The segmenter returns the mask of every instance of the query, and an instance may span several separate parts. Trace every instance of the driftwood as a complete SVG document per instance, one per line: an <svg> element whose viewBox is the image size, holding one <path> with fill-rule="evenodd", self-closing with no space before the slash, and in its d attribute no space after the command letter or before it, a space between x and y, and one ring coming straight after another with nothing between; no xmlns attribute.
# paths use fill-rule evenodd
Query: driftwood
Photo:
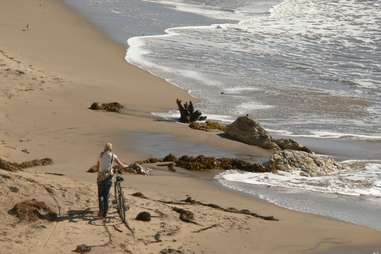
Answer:
<svg viewBox="0 0 381 254"><path fill-rule="evenodd" d="M205 203L198 201L194 200L190 197L187 198L187 199L179 201L166 201L160 200L158 201L166 204L177 205L199 205L208 207L229 213L242 214L247 215L265 220L275 221L279 220L272 216L263 216L253 212L247 209L241 209L241 210L234 208L224 208L218 205L210 203Z"/></svg>
<svg viewBox="0 0 381 254"><path fill-rule="evenodd" d="M190 197L189 197L181 202L184 202L182 203L194 205L199 205L209 207L226 212L231 213L242 214L247 215L265 220L278 221L278 219L277 219L272 216L263 216L253 212L247 209L243 209L239 210L235 208L224 208L219 206L215 204L208 203L204 203L199 201L194 200Z"/></svg>
<svg viewBox="0 0 381 254"><path fill-rule="evenodd" d="M47 172L44 174L59 176L65 176L65 174L52 172Z"/></svg>
<svg viewBox="0 0 381 254"><path fill-rule="evenodd" d="M247 215L253 217L271 221L279 221L279 219L278 219L273 216L266 216L260 215L251 211L247 209L241 209L241 210L234 208L224 208L218 205L210 203L205 203L195 200L190 197L188 197L184 200L178 201L172 201L158 200L147 198L144 194L140 193L137 195L133 196L137 197L154 201L169 205L197 205L204 206L219 210L224 212L231 213ZM184 212L179 210L182 209L177 207L172 207L173 210L179 213Z"/></svg>
<svg viewBox="0 0 381 254"><path fill-rule="evenodd" d="M202 114L199 110L195 110L193 105L192 101L186 102L183 104L181 100L177 99L176 102L180 113L180 117L179 121L183 123L191 123L197 121L201 121L206 120L206 116L202 116Z"/></svg>
<svg viewBox="0 0 381 254"><path fill-rule="evenodd" d="M199 233L203 231L210 230L208 229L214 228L219 226L219 224L213 224L213 225L206 227L203 228L198 230L193 231L193 233Z"/></svg>

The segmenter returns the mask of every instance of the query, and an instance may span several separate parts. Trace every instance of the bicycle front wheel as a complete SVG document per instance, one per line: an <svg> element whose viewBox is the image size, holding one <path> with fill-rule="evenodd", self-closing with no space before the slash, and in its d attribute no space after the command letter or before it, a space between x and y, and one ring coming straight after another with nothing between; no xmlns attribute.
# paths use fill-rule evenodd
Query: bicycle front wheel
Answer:
<svg viewBox="0 0 381 254"><path fill-rule="evenodd" d="M120 184L117 184L115 193L116 192L117 210L119 215L122 221L122 222L126 222L126 217L125 212L126 214L125 200L122 188L121 188Z"/></svg>

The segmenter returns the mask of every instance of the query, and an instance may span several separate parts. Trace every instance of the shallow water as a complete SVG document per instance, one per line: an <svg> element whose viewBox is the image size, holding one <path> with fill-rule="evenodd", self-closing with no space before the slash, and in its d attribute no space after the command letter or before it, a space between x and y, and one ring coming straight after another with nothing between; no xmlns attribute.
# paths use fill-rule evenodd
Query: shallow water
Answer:
<svg viewBox="0 0 381 254"><path fill-rule="evenodd" d="M137 132L135 133L126 133L125 137L126 141L125 144L130 144L128 148L129 151L135 151L139 153L158 158L161 158L171 153L177 156L187 155L194 156L203 155L207 156L224 157L233 157L237 156L234 153L202 143L194 143L188 140L184 140L180 139L173 135L156 133Z"/></svg>

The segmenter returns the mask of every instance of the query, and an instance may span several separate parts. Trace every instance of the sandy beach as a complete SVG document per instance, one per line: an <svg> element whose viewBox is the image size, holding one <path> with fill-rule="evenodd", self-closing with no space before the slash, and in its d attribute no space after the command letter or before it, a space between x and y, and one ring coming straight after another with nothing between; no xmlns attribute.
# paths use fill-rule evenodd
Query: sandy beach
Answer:
<svg viewBox="0 0 381 254"><path fill-rule="evenodd" d="M134 147L134 142L126 143L125 135L137 133L155 133L172 135L180 142L196 144L202 144L234 154L262 156L268 156L269 152L263 149L224 139L212 133L195 131L182 124L154 120L149 112L164 112L175 107L175 98L190 99L188 94L164 81L125 62L125 46L115 43L59 0L9 0L0 2L0 143L0 158L17 162L46 157L53 158L54 165L29 169L23 172L11 173L0 170L0 220L3 225L0 230L0 253L69 253L82 243L93 246L91 253L157 253L166 248L181 249L185 253L331 253L331 249L356 249L371 253L381 248L381 232L364 227L341 222L317 216L290 211L223 188L212 183L208 177L204 179L185 172L172 173L155 169L152 176L126 175L125 191L131 207L128 213L128 221L135 234L119 225L116 218L104 225L99 221L90 224L97 211L95 175L85 171L94 164L105 142L113 142L116 153L128 163L151 156ZM280 221L268 221L240 214L233 214L201 206L179 205L193 211L197 224L187 224L179 220L172 207L157 200L184 200L187 195L204 203L212 203L227 208L248 209L259 214L273 216ZM60 221L20 222L7 212L17 203L33 198L45 201L67 219ZM104 102L118 101L126 107L126 113L120 114L90 111L88 108L93 101ZM156 217L146 223L135 221L136 214L144 210L150 210ZM75 220L70 220L70 211L85 211L88 207L87 215ZM150 199L143 199L130 195L140 191ZM162 236L161 241L155 241L154 235L160 231ZM219 225L204 231L197 231L212 225ZM46 172L64 174L64 176L50 175ZM12 191L11 187L17 187L19 191ZM45 187L53 189L50 193Z"/></svg>

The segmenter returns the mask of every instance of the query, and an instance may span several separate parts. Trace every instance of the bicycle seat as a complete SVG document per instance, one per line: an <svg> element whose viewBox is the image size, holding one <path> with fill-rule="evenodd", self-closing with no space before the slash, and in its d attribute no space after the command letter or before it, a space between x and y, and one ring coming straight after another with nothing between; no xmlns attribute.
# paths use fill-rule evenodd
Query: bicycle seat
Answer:
<svg viewBox="0 0 381 254"><path fill-rule="evenodd" d="M123 177L121 176L116 176L116 181L120 182L124 181Z"/></svg>

